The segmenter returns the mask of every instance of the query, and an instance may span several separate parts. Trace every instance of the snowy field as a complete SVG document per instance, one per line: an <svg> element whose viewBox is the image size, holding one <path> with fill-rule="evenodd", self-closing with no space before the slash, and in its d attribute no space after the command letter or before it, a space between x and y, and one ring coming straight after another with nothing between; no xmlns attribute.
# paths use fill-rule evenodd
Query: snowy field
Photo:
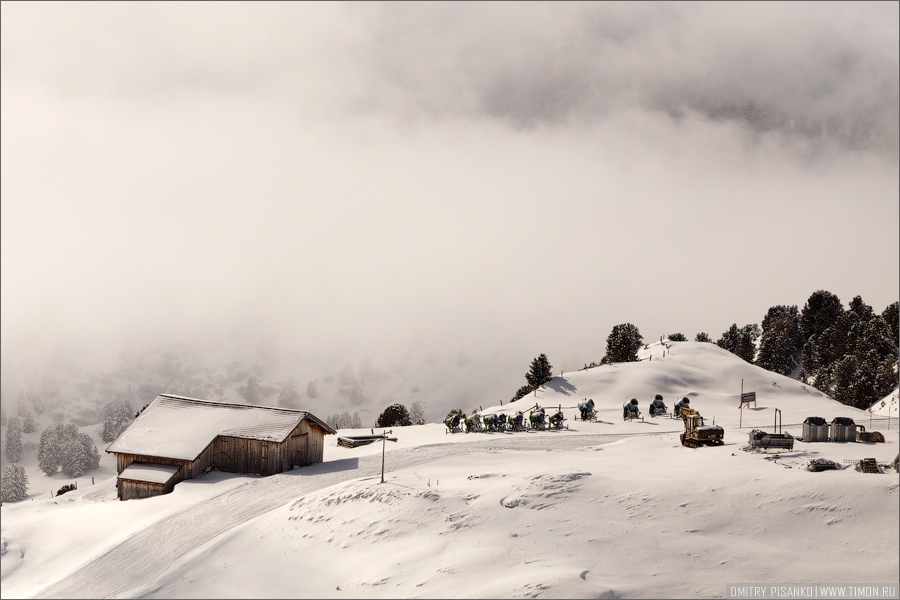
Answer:
<svg viewBox="0 0 900 600"><path fill-rule="evenodd" d="M446 597L724 597L727 584L897 584L899 567L898 476L893 470L863 475L850 462L871 456L886 465L899 453L897 421L843 406L808 386L748 364L711 343L652 344L638 363L618 364L569 373L512 405L484 407L484 413L562 407L568 429L542 432L449 434L441 423L392 430L398 441L385 443L385 482L381 484L382 444L346 449L327 437L324 463L266 478L218 473L178 484L171 495L142 500L116 502L113 463L104 457L102 479L80 478L78 490L57 498L38 492L65 482L30 482L31 499L2 506L2 597L146 597L150 598L281 597L339 598ZM887 443L795 443L793 451L749 452L748 435L753 427L772 432L778 408L785 430L799 437L805 417L846 417L884 434ZM680 445L681 420L648 417L646 408L654 394L662 394L669 409L685 395L707 420L725 428L725 445L691 450ZM575 420L577 402L593 398L599 411L595 423ZM622 403L637 397L645 420L622 422ZM815 457L829 458L844 468L812 473L805 466ZM737 410L742 379L744 391L756 391L758 406ZM339 432L343 435L370 433L368 429Z"/></svg>

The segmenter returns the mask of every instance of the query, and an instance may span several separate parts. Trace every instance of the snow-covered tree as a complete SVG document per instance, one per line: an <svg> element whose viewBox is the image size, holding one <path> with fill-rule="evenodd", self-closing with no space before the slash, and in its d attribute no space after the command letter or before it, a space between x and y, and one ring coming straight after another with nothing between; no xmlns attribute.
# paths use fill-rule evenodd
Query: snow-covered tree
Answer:
<svg viewBox="0 0 900 600"><path fill-rule="evenodd" d="M107 403L104 408L104 423L102 435L103 442L111 442L117 438L134 419L134 410L130 402L125 398L113 400Z"/></svg>
<svg viewBox="0 0 900 600"><path fill-rule="evenodd" d="M895 344L896 343L900 342L900 305L896 301L886 307L881 316L888 326Z"/></svg>
<svg viewBox="0 0 900 600"><path fill-rule="evenodd" d="M624 362L634 362L638 361L638 352L641 348L643 343L643 338L637 327L630 323L615 325L607 339L606 354L602 360L601 363Z"/></svg>
<svg viewBox="0 0 900 600"><path fill-rule="evenodd" d="M259 404L262 396L260 386L257 380L256 376L250 376L244 385L237 387L237 391L242 398L249 404Z"/></svg>
<svg viewBox="0 0 900 600"><path fill-rule="evenodd" d="M4 502L15 502L25 499L27 495L28 478L24 469L21 465L14 463L6 465L0 483L0 495Z"/></svg>
<svg viewBox="0 0 900 600"><path fill-rule="evenodd" d="M760 340L759 354L756 360L757 365L768 370L784 375L789 375L798 365L803 344L799 312L796 305L792 306L779 305L771 307L762 322L762 334Z"/></svg>
<svg viewBox="0 0 900 600"><path fill-rule="evenodd" d="M406 407L401 404L397 403L386 408L384 412L379 416L376 423L376 427L389 427L408 426L412 424L409 413Z"/></svg>
<svg viewBox="0 0 900 600"><path fill-rule="evenodd" d="M39 467L46 475L50 476L56 473L62 464L64 457L63 448L69 440L73 439L79 433L76 425L69 423L64 425L57 423L49 427L42 432L38 448L38 455Z"/></svg>
<svg viewBox="0 0 900 600"><path fill-rule="evenodd" d="M297 408L300 404L301 398L299 388L299 382L295 379L289 379L279 383L278 400L279 405L289 408Z"/></svg>
<svg viewBox="0 0 900 600"><path fill-rule="evenodd" d="M22 426L21 422L17 416L8 418L5 449L8 460L14 463L19 461L21 457L22 445L21 435L22 433Z"/></svg>
<svg viewBox="0 0 900 600"><path fill-rule="evenodd" d="M411 421L415 424L424 424L425 404L419 401L415 401L410 404L409 412Z"/></svg>
<svg viewBox="0 0 900 600"><path fill-rule="evenodd" d="M307 396L313 399L318 396L318 392L317 385L315 380L309 380L307 387Z"/></svg>
<svg viewBox="0 0 900 600"><path fill-rule="evenodd" d="M33 417L30 412L24 416L22 423L22 433L33 433L36 429L36 425Z"/></svg>
<svg viewBox="0 0 900 600"><path fill-rule="evenodd" d="M62 447L62 471L69 477L75 478L81 476L88 471L99 467L100 456L96 447L89 435L79 432L66 440Z"/></svg>

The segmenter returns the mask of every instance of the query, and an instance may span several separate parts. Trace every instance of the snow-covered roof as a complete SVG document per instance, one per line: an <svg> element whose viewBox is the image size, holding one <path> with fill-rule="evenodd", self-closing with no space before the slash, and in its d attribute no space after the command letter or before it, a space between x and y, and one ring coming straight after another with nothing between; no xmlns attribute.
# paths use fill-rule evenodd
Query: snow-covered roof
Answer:
<svg viewBox="0 0 900 600"><path fill-rule="evenodd" d="M164 484L170 480L177 472L181 467L177 465L163 465L137 462L133 462L120 473L117 479L126 479L136 481L160 484Z"/></svg>
<svg viewBox="0 0 900 600"><path fill-rule="evenodd" d="M307 412L287 409L215 402L164 394L158 396L140 414L107 448L106 452L136 454L187 460L193 460L219 435L277 442L282 442L303 419L308 418L329 433L336 433L334 429Z"/></svg>

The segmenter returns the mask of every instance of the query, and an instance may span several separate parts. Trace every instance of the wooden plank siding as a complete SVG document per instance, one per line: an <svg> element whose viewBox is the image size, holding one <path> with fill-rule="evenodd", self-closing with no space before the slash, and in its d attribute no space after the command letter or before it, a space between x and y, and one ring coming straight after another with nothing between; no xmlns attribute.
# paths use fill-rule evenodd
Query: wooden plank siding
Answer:
<svg viewBox="0 0 900 600"><path fill-rule="evenodd" d="M221 435L217 436L194 460L186 460L137 454L117 453L117 473L121 474L132 462L181 466L180 470L165 485L124 479L118 481L120 499L144 498L171 492L177 482L198 477L211 468L234 473L258 473L265 476L291 470L294 465L305 466L322 462L324 453L324 437L326 432L320 425L304 418L290 433L283 442L278 442Z"/></svg>
<svg viewBox="0 0 900 600"><path fill-rule="evenodd" d="M169 493L173 490L176 483L177 475L164 484L154 483L124 479L120 479L117 483L118 487L118 498L121 500L138 499L151 497Z"/></svg>

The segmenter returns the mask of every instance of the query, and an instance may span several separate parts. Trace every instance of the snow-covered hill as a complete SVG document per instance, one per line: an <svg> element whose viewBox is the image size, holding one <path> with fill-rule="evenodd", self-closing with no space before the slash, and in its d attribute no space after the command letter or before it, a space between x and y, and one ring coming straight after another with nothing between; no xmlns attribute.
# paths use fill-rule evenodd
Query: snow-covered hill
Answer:
<svg viewBox="0 0 900 600"><path fill-rule="evenodd" d="M398 441L385 443L385 483L381 483L382 445L345 449L329 436L322 464L267 478L217 473L181 483L167 497L116 502L113 475L58 498L41 497L2 506L2 596L256 597L722 597L729 583L881 584L898 582L898 482L896 473L861 474L850 463L870 456L885 464L897 454L900 443L896 422L874 420L887 443L796 443L792 452L747 452L748 434L753 427L771 431L779 408L786 431L798 436L805 417L851 417L868 427L870 413L844 406L801 383L755 367L709 343L650 344L638 363L614 364L565 374L516 403L493 403L491 394L470 399L485 412L526 410L533 405L564 408L569 429L541 432L449 434L440 423L392 430ZM707 418L725 427L725 446L692 450L679 445L680 420L645 416L648 402L661 393L670 408L683 395ZM576 404L590 397L598 407L597 422L574 420ZM623 422L620 407L629 398L638 398L645 420ZM834 459L843 469L814 473L805 469L810 458ZM742 379L744 391L756 391L757 406L738 410Z"/></svg>

